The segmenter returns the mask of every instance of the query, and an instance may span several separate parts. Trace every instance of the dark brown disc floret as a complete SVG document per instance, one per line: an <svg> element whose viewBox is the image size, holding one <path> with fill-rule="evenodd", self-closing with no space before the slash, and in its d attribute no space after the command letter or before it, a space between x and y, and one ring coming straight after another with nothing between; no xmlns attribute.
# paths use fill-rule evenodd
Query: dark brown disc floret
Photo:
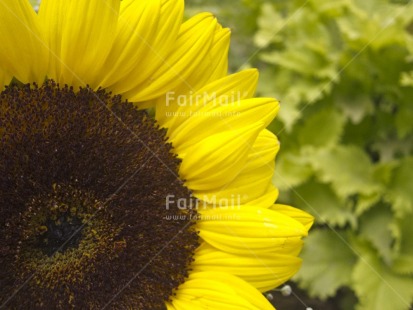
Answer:
<svg viewBox="0 0 413 310"><path fill-rule="evenodd" d="M194 203L190 193L178 176L179 160L167 140L165 133L147 113L103 90L94 91L86 87L76 91L69 87L60 87L51 80L42 85L15 85L7 87L0 96L0 308L15 309L161 309L187 275L194 251L198 245L198 237L193 225L198 214L190 207ZM186 201L187 208L182 208L182 201Z"/></svg>

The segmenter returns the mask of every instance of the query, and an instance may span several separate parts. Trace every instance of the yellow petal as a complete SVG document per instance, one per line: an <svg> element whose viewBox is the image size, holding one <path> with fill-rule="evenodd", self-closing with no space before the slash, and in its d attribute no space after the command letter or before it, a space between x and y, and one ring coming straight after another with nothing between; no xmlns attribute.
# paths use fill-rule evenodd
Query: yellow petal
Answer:
<svg viewBox="0 0 413 310"><path fill-rule="evenodd" d="M216 28L212 44L208 52L202 60L197 68L184 80L182 80L180 84L173 89L169 89L168 93L177 94L181 96L196 92L198 90L205 85L213 81L226 76L228 68L228 54L230 39L230 33L229 29L224 29L219 23ZM157 102L161 103L165 101L165 96L162 96L153 101L144 103L139 103L140 108L142 105L149 106L153 106L157 104Z"/></svg>
<svg viewBox="0 0 413 310"><path fill-rule="evenodd" d="M264 209L239 206L234 208L220 208L205 210L201 210L201 218L197 225L200 230L207 230L219 233L225 233L240 237L274 238L272 237L302 237L307 235L307 232L302 224L296 220L279 212L273 211L269 209ZM219 220L214 220L215 216Z"/></svg>
<svg viewBox="0 0 413 310"><path fill-rule="evenodd" d="M268 187L271 183L275 164L273 161L256 169L240 173L233 181L221 188L210 191L194 191L194 196L201 200L214 205L228 206L239 205L246 204L250 201L256 199L265 194ZM274 204L273 200L270 205Z"/></svg>
<svg viewBox="0 0 413 310"><path fill-rule="evenodd" d="M187 149L187 153L183 154L178 152L178 156L183 159L180 168L180 177L186 181L186 186L192 190L206 190L218 187L230 182L233 180L245 164L250 149L258 134L263 128L263 123L256 123L244 128L224 132L212 135L204 139L198 143Z"/></svg>
<svg viewBox="0 0 413 310"><path fill-rule="evenodd" d="M254 170L257 168L267 164L273 162L280 148L280 144L277 138L273 133L266 129L259 133L259 135L254 143L253 147L248 157L247 166L243 169L246 171Z"/></svg>
<svg viewBox="0 0 413 310"><path fill-rule="evenodd" d="M274 158L279 149L279 143L275 135L267 130L263 130L258 136L252 147L252 149L248 156L246 164L237 177L230 183L222 187L207 191L194 191L194 196L206 203L216 205L220 202L233 201L238 204L248 204L264 195L268 194L268 190L272 192L272 199L268 200L266 205L259 205L266 208L272 206L278 194L278 191L274 192L274 188L271 184L274 171Z"/></svg>
<svg viewBox="0 0 413 310"><path fill-rule="evenodd" d="M227 253L219 250L209 245L206 245L197 250L194 261L191 266L195 272L200 271L211 271L226 272L238 276L246 281L262 292L275 288L288 280L297 272L301 265L301 259L295 256L289 255L281 255L275 252L258 253L249 255L243 255Z"/></svg>
<svg viewBox="0 0 413 310"><path fill-rule="evenodd" d="M9 83L12 79L12 75L8 73L3 70L0 69L0 91L2 91L3 90L5 85L9 84Z"/></svg>
<svg viewBox="0 0 413 310"><path fill-rule="evenodd" d="M175 297L173 300L173 305L174 309L179 310L203 310L207 309L205 305L202 305L202 302L199 300L187 300L190 298L183 298L181 297L185 295L180 295L180 299L179 299Z"/></svg>
<svg viewBox="0 0 413 310"><path fill-rule="evenodd" d="M203 13L196 16L185 22L182 26L174 47L170 54L162 61L161 65L157 66L156 70L150 77L146 79L135 88L124 95L132 101L146 101L161 96L181 83L196 69L209 49L213 39L213 35L217 25L217 21L211 14ZM147 66L151 66L151 64L144 64Z"/></svg>
<svg viewBox="0 0 413 310"><path fill-rule="evenodd" d="M155 70L164 62L167 61L167 57L175 43L181 26L184 7L183 1L159 0L152 0L142 1L129 0L121 2L121 10L118 28L112 49L104 66L110 70L103 76L103 80L100 84L104 87L108 87L116 93L122 93L135 88L145 80L150 79Z"/></svg>
<svg viewBox="0 0 413 310"><path fill-rule="evenodd" d="M39 22L38 17L27 0L4 0L0 2L0 32L1 44L0 53L1 65L0 70L5 72L3 75L3 83L7 83L12 75L24 83L31 83L33 82L42 83L46 75L48 63L46 46Z"/></svg>
<svg viewBox="0 0 413 310"><path fill-rule="evenodd" d="M252 309L259 310L274 309L261 293L253 287L241 279L230 274L219 272L214 272L195 272L190 275L186 282L181 285L172 299L172 303L177 310L186 309ZM189 308L194 305L196 308Z"/></svg>
<svg viewBox="0 0 413 310"><path fill-rule="evenodd" d="M185 79L175 89L171 90L178 94L185 94L191 91L194 92L198 90L205 85L218 79L226 76L228 68L228 53L230 41L230 30L221 26L220 24L217 24L212 42L208 52L202 60L197 68Z"/></svg>
<svg viewBox="0 0 413 310"><path fill-rule="evenodd" d="M197 205L198 209L210 209L220 207L234 207L242 206L249 207L268 208L272 206L277 199L279 192L277 188L274 185L270 184L265 188L263 190L263 194L259 195L256 199L252 199L248 196L243 194L238 194L235 192L228 191L226 195L219 196L217 192L209 196L203 195L204 191L196 191L192 193L198 200Z"/></svg>
<svg viewBox="0 0 413 310"><path fill-rule="evenodd" d="M63 21L66 16L67 9L69 5L69 1L51 0L42 0L40 4L38 16L40 21L49 50L48 53L49 60L48 73L48 77L57 81L57 79L60 75L62 65L61 52L61 48Z"/></svg>
<svg viewBox="0 0 413 310"><path fill-rule="evenodd" d="M169 139L173 144L177 152L183 151L185 147L189 146L202 139L215 133L230 130L235 130L248 125L259 121L263 122L265 127L273 120L279 108L278 102L272 99L266 98L257 98L245 100L228 102L212 102L213 107L206 106L198 110L196 114L191 117L172 132ZM193 136L194 132L198 133Z"/></svg>
<svg viewBox="0 0 413 310"><path fill-rule="evenodd" d="M201 231L200 236L207 242L213 246L229 253L242 254L249 254L259 252L265 252L276 251L282 254L298 255L302 249L303 243L300 237L285 237L263 238L249 237L249 238L223 234L221 233L217 233L205 229Z"/></svg>
<svg viewBox="0 0 413 310"><path fill-rule="evenodd" d="M166 302L166 306L167 310L176 310L176 309L170 302Z"/></svg>
<svg viewBox="0 0 413 310"><path fill-rule="evenodd" d="M308 231L311 227L314 221L314 217L307 213L301 210L287 205L280 204L276 204L270 207L270 209L271 209L291 217L303 224L306 230Z"/></svg>
<svg viewBox="0 0 413 310"><path fill-rule="evenodd" d="M279 194L279 191L273 184L269 184L267 188L265 190L264 194L263 194L257 198L252 200L245 203L245 206L250 206L262 208L267 208L271 206L277 199Z"/></svg>
<svg viewBox="0 0 413 310"><path fill-rule="evenodd" d="M103 3L99 0L74 0L70 1L64 0L44 0L41 4L39 16L42 20L51 48L52 65L56 67L50 70L56 74L55 79L62 84L68 84L76 87L88 84L94 88L98 86L97 82L101 74L104 74L102 67L112 45L117 24L120 4L120 0L108 0Z"/></svg>
<svg viewBox="0 0 413 310"><path fill-rule="evenodd" d="M216 28L212 44L209 52L201 63L199 68L190 76L188 78L186 82L183 86L190 86L186 89L193 91L211 82L227 75L228 69L228 54L230 43L230 30L227 28L222 28L222 26L218 24ZM180 91L183 92L182 88Z"/></svg>
<svg viewBox="0 0 413 310"><path fill-rule="evenodd" d="M203 108L203 113L208 112L216 107L216 103L223 102L238 102L239 100L251 98L255 92L258 76L258 71L254 69L249 69L225 77L210 83L195 92L187 94L172 93L170 92L166 93L164 100L158 100L156 108L156 119L162 126L168 128L168 136L173 137L177 133L176 128L186 120L197 115L199 110Z"/></svg>
<svg viewBox="0 0 413 310"><path fill-rule="evenodd" d="M236 254L245 253L249 255L254 252L259 253L277 251L281 254L296 253L301 249L302 243L301 238L307 235L307 231L301 223L294 219L281 213L269 209L243 206L232 208L218 208L203 210L198 210L201 214L201 218L196 225L202 239L213 246L223 251Z"/></svg>

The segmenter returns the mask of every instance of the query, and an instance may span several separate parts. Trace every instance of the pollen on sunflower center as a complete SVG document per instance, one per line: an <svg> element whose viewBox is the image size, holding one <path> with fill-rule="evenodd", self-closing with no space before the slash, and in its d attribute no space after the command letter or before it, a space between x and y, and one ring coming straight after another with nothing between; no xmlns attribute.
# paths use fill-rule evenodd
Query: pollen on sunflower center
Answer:
<svg viewBox="0 0 413 310"><path fill-rule="evenodd" d="M99 309L106 307L113 309L135 308L140 309L162 309L177 287L184 282L195 250L198 245L198 236L193 226L197 211L191 209L183 210L172 202L187 199L189 207L192 202L191 194L178 177L179 159L174 155L172 146L168 143L164 132L145 112L137 110L133 105L102 90L94 91L86 87L76 92L68 87L60 87L52 81L47 81L43 86L29 85L11 85L0 94L0 203L0 304L12 309L20 308L41 309ZM171 194L176 198L166 206L165 201Z"/></svg>

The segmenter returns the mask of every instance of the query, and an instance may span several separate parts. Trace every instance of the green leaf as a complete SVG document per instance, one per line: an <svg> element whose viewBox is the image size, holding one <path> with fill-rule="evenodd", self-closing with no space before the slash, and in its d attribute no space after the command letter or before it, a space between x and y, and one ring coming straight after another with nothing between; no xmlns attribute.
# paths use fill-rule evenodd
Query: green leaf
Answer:
<svg viewBox="0 0 413 310"><path fill-rule="evenodd" d="M283 131L290 132L292 129L295 123L301 116L301 108L299 107L302 95L302 93L297 91L289 91L290 79L289 74L282 74L272 68L263 68L260 72L260 82L257 91L260 96L271 97L277 98L281 103L281 108L276 121L282 121L284 125ZM308 89L312 89L309 86Z"/></svg>
<svg viewBox="0 0 413 310"><path fill-rule="evenodd" d="M374 179L386 186L388 185L391 179L394 168L397 167L398 163L397 161L393 161L389 162L386 162L378 163L374 166L374 170L373 175Z"/></svg>
<svg viewBox="0 0 413 310"><path fill-rule="evenodd" d="M392 204L392 206L398 217L402 217L413 213L413 175L412 171L413 167L413 157L406 157L400 161L399 166L394 169L393 174L388 186L387 196L386 197Z"/></svg>
<svg viewBox="0 0 413 310"><path fill-rule="evenodd" d="M354 5L352 7L352 14L338 20L341 30L346 36L348 41L347 43L353 47L361 47L368 46L376 50L394 44L399 44L405 41L403 28L405 21L405 17L399 17L405 8L403 6L399 7L392 5L388 5L388 1L380 0L371 0L367 1L359 2L350 1L358 5L370 2L370 5L364 5L361 10Z"/></svg>
<svg viewBox="0 0 413 310"><path fill-rule="evenodd" d="M254 37L254 41L255 45L261 48L267 47L270 43L277 42L281 41L283 39L278 34L285 24L285 21L279 13L275 11L274 7L269 3L264 3L261 9L261 13L257 21L259 28L257 32Z"/></svg>
<svg viewBox="0 0 413 310"><path fill-rule="evenodd" d="M335 66L331 64L329 59L327 59L322 55L308 48L306 53L303 53L302 50L298 50L294 49L289 49L285 52L274 51L261 54L262 60L268 63L278 65L282 67L304 75L310 75L315 76L321 78L327 78L332 79L336 74ZM314 68L318 68L315 72Z"/></svg>
<svg viewBox="0 0 413 310"><path fill-rule="evenodd" d="M318 230L312 232L306 240L302 254L303 262L302 268L295 277L301 287L306 289L311 296L323 299L333 296L340 287L351 284L351 274L356 258L353 252L350 248L344 235L340 233L327 230Z"/></svg>
<svg viewBox="0 0 413 310"><path fill-rule="evenodd" d="M377 250L379 254L384 260L387 264L391 264L393 251L392 252L393 238L391 232L391 225L393 221L393 214L389 208L383 204L379 204L365 213L363 215L360 219L359 226L359 236L364 239L370 242L374 245Z"/></svg>
<svg viewBox="0 0 413 310"><path fill-rule="evenodd" d="M359 259L353 271L352 277L353 281L353 287L360 301L357 309L362 310L408 310L413 299L413 278L408 276L399 275L392 270L381 261L376 254L376 252L367 246L364 246Z"/></svg>
<svg viewBox="0 0 413 310"><path fill-rule="evenodd" d="M338 141L340 137L344 127L345 122L345 118L337 111L333 109L329 108L312 115L312 116L305 120L303 125L298 132L298 139L302 146L307 145L311 145L317 147L329 147L335 145Z"/></svg>
<svg viewBox="0 0 413 310"><path fill-rule="evenodd" d="M405 157L411 153L412 145L412 137L408 137L408 139L404 140L399 140L394 138L394 136L388 138L384 140L379 141L372 145L372 149L378 152L380 156L380 160L384 162L392 162L401 157Z"/></svg>
<svg viewBox="0 0 413 310"><path fill-rule="evenodd" d="M334 227L343 227L348 224L355 228L356 224L356 217L347 203L338 197L334 192L329 185L313 182L315 181L310 181L292 191L294 199L292 204L297 207L306 211L315 216L316 220L316 223L322 224L326 223Z"/></svg>
<svg viewBox="0 0 413 310"><path fill-rule="evenodd" d="M308 2L310 2L314 10L316 10L321 13L326 14L332 17L336 17L337 15L341 15L343 10L349 2L345 0L338 0L334 1L328 0L311 0Z"/></svg>
<svg viewBox="0 0 413 310"><path fill-rule="evenodd" d="M367 195L373 194L381 189L380 185L373 179L373 168L369 158L360 148L352 146L339 146L330 150L323 149L313 154L310 160L314 168L318 172L318 176L321 181L325 183L330 183L336 192L341 197L346 197L353 194L360 193Z"/></svg>
<svg viewBox="0 0 413 310"><path fill-rule="evenodd" d="M413 108L411 102L408 103L410 104L406 104L400 105L399 110L397 113L395 121L396 127L398 134L398 138L402 139L407 136L407 135L413 131L413 121L412 123L413 115Z"/></svg>
<svg viewBox="0 0 413 310"><path fill-rule="evenodd" d="M372 207L377 203L379 202L382 197L382 193L380 192L374 192L374 193L367 195L359 194L357 197L357 201L355 210L355 214L358 216L362 215L365 211L369 210Z"/></svg>
<svg viewBox="0 0 413 310"><path fill-rule="evenodd" d="M404 219L398 219L395 224L394 231L397 241L395 248L397 252L393 264L393 269L397 272L403 274L408 274L413 275L413 227L412 223L411 218L407 217L402 218Z"/></svg>
<svg viewBox="0 0 413 310"><path fill-rule="evenodd" d="M382 188L386 188L389 182L392 175L392 172L395 166L397 166L397 162L393 161L391 162L379 163L373 166L373 179L379 184L381 184ZM383 190L366 195L361 193L358 196L356 207L356 215L359 216L367 210L378 203L382 199L383 195Z"/></svg>
<svg viewBox="0 0 413 310"><path fill-rule="evenodd" d="M298 154L290 153L281 153L276 162L276 170L273 179L274 184L281 190L287 190L294 186L301 184L307 180L312 175L313 171L311 167L306 160L306 159Z"/></svg>
<svg viewBox="0 0 413 310"><path fill-rule="evenodd" d="M284 128L287 132L291 132L292 129L294 125L301 116L301 112L298 106L299 98L298 98L294 96L289 98L288 97L284 98L285 102L289 102L287 104L283 104L277 117L282 121L285 127Z"/></svg>
<svg viewBox="0 0 413 310"><path fill-rule="evenodd" d="M341 93L337 97L335 101L341 109L344 115L349 119L355 124L359 124L366 115L370 114L374 111L372 100L368 94L364 94L359 92L356 94L349 92L349 95Z"/></svg>

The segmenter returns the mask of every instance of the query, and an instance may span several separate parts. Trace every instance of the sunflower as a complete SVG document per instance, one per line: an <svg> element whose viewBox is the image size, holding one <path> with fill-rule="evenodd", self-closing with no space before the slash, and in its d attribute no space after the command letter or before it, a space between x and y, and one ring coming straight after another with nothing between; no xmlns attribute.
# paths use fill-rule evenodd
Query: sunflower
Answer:
<svg viewBox="0 0 413 310"><path fill-rule="evenodd" d="M0 265L0 308L13 309L273 309L262 293L277 287L291 277L300 267L299 251L313 220L310 215L288 206L275 204L278 192L272 183L275 156L279 148L277 138L265 128L274 118L280 106L273 98L253 98L258 76L257 71L252 69L229 75L226 70L230 30L221 27L211 14L203 13L183 22L183 1L177 0L42 0L37 14L26 0L2 0L0 4L0 89Z"/></svg>

